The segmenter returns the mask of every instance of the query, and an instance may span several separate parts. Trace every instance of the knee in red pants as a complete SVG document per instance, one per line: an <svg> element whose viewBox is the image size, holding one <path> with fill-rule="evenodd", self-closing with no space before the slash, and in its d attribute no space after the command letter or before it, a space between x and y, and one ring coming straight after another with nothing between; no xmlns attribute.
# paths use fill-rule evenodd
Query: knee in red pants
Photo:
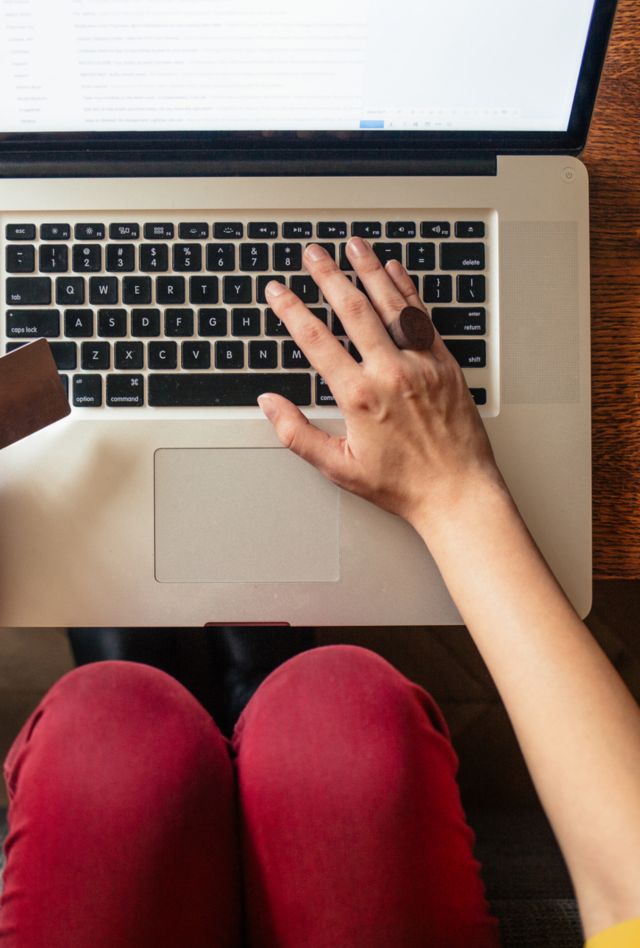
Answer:
<svg viewBox="0 0 640 948"><path fill-rule="evenodd" d="M4 765L11 801L5 885L0 914L0 942L8 948L87 948L183 946L202 948L205 944L236 945L239 931L237 843L232 769L225 742L205 710L176 680L151 666L111 660L83 666L62 677L51 689L20 732Z"/></svg>
<svg viewBox="0 0 640 948"><path fill-rule="evenodd" d="M262 684L247 707L234 735L243 826L246 909L252 945L315 948L388 948L436 946L440 948L495 948L498 943L496 923L488 914L478 867L472 855L473 837L464 820L455 778L457 763L442 716L432 699L373 652L350 646L336 646L305 652L281 666Z"/></svg>

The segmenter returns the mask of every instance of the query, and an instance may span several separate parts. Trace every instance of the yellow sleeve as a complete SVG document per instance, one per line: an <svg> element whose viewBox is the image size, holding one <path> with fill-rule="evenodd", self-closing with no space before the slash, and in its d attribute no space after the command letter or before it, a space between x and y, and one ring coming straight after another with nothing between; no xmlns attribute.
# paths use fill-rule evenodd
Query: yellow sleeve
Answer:
<svg viewBox="0 0 640 948"><path fill-rule="evenodd" d="M640 948L640 918L621 923L608 929L589 939L586 943L585 948Z"/></svg>

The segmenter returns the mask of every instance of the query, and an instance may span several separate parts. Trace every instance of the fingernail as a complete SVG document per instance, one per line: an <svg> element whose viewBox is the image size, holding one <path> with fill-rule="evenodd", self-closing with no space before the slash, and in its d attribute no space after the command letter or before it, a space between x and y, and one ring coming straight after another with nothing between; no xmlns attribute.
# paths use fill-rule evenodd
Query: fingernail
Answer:
<svg viewBox="0 0 640 948"><path fill-rule="evenodd" d="M257 400L260 407L267 419L271 421L275 417L276 411L276 406L272 398L267 394L261 394Z"/></svg>
<svg viewBox="0 0 640 948"><path fill-rule="evenodd" d="M318 261L322 259L324 254L324 249L315 244L309 244L306 248L305 252L308 257L312 260Z"/></svg>
<svg viewBox="0 0 640 948"><path fill-rule="evenodd" d="M285 292L285 288L284 284L276 280L272 280L267 284L265 288L265 292L266 296L270 297L274 297L280 295Z"/></svg>
<svg viewBox="0 0 640 948"><path fill-rule="evenodd" d="M357 237L352 237L348 242L347 246L352 252L356 256L361 256L365 254L367 250L367 246L361 238Z"/></svg>

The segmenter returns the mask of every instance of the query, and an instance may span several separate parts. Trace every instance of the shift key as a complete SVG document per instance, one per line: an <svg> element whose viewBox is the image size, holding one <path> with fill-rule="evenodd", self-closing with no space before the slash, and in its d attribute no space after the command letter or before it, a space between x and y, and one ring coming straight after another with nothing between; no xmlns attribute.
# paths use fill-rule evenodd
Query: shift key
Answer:
<svg viewBox="0 0 640 948"><path fill-rule="evenodd" d="M6 305L22 306L47 305L51 304L52 286L50 277L31 277L25 278L11 277L6 279Z"/></svg>
<svg viewBox="0 0 640 948"><path fill-rule="evenodd" d="M54 338L60 336L60 311L56 309L43 310L31 309L15 310L11 309L6 312L6 335L10 338L29 339L42 338Z"/></svg>

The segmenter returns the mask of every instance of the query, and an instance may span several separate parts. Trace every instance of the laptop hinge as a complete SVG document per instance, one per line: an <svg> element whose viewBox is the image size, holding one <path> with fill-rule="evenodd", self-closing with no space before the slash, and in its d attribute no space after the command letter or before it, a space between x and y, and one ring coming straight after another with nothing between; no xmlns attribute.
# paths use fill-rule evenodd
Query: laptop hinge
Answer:
<svg viewBox="0 0 640 948"><path fill-rule="evenodd" d="M314 176L478 176L495 176L497 172L497 155L488 153L466 154L458 152L396 155L392 158L363 156L346 158L342 153L313 158L263 154L260 158L247 158L245 154L227 154L214 158L180 152L151 156L133 152L115 155L81 152L74 155L50 153L37 156L18 153L5 156L0 162L0 178L119 177L147 177Z"/></svg>

